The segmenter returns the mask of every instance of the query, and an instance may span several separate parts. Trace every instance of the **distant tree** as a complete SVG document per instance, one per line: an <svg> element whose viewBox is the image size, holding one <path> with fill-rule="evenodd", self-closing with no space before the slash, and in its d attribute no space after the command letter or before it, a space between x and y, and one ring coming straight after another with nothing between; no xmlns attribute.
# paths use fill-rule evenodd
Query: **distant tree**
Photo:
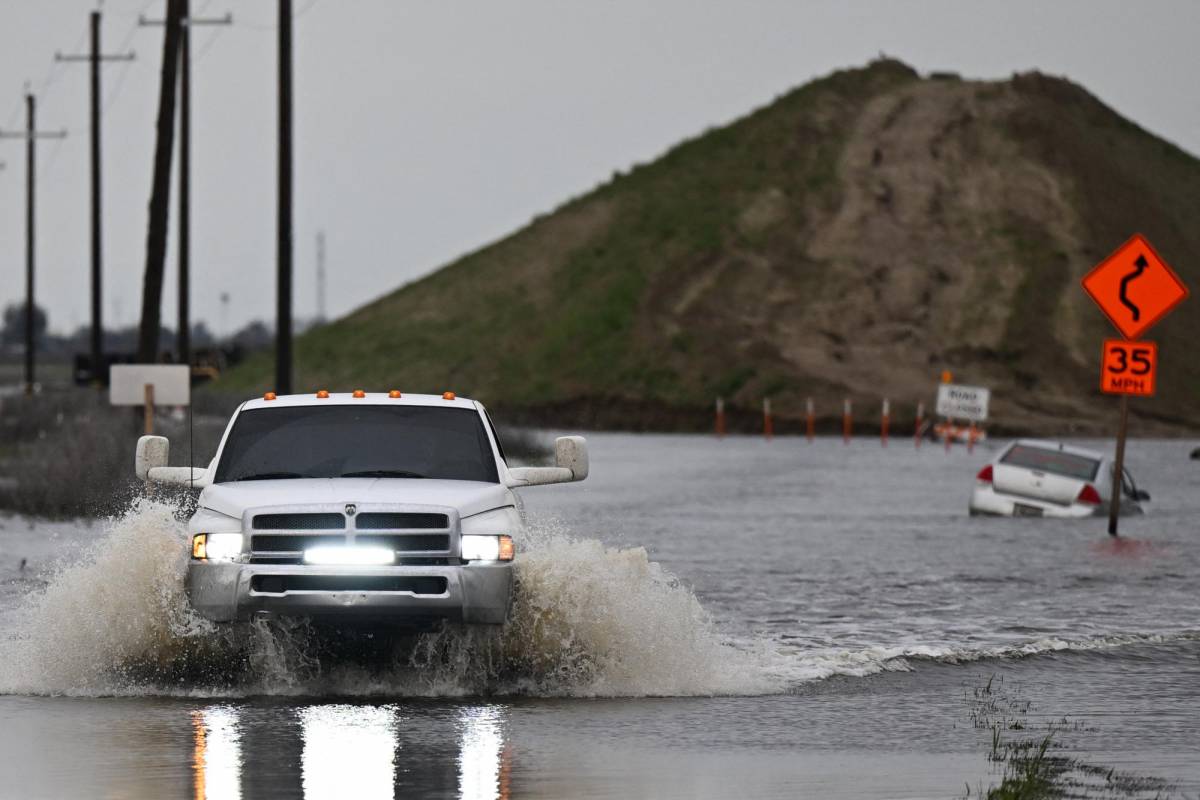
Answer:
<svg viewBox="0 0 1200 800"><path fill-rule="evenodd" d="M3 326L0 330L0 344L8 346L23 345L25 340L26 306L24 302L11 304L3 311ZM35 342L40 343L44 341L48 325L48 318L44 309L35 305L34 310L34 332Z"/></svg>
<svg viewBox="0 0 1200 800"><path fill-rule="evenodd" d="M272 329L260 320L253 320L231 336L232 344L247 351L266 349L273 345L274 338Z"/></svg>
<svg viewBox="0 0 1200 800"><path fill-rule="evenodd" d="M199 321L192 326L191 333L191 342L194 347L211 347L215 342L215 336L203 321Z"/></svg>

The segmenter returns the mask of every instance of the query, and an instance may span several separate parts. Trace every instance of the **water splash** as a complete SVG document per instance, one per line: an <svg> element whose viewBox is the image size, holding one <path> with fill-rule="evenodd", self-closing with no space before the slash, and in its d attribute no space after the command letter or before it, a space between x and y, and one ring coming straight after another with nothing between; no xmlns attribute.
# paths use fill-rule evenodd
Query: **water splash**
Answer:
<svg viewBox="0 0 1200 800"><path fill-rule="evenodd" d="M121 691L141 684L147 674L172 672L181 663L195 661L197 652L211 646L217 639L214 628L189 610L182 591L186 533L169 505L138 499L126 514L105 524L80 561L53 574L44 590L31 598L17 616L22 620L17 630L10 633L0 652L0 688L8 692L96 693Z"/></svg>
<svg viewBox="0 0 1200 800"><path fill-rule="evenodd" d="M210 624L191 610L182 587L186 563L186 529L172 505L143 499L107 523L80 561L59 570L17 615L24 622L0 644L0 692L43 694L141 694L172 693L208 695L285 694L428 696L482 694L583 695L690 695L762 693L781 690L780 680L764 669L759 655L724 642L692 592L650 559L643 548L620 550L551 529L535 530L523 544L511 621L504 628L447 627L431 635L332 635L307 623L282 621L228 626Z"/></svg>

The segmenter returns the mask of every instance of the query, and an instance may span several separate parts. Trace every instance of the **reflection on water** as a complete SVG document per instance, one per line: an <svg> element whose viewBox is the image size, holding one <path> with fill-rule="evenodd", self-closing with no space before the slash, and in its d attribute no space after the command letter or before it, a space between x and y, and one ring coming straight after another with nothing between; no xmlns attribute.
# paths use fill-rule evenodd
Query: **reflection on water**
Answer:
<svg viewBox="0 0 1200 800"><path fill-rule="evenodd" d="M492 706L482 706L463 709L460 716L461 747L460 752L460 797L464 800L507 800L510 795L509 789L510 755L504 739L502 710Z"/></svg>
<svg viewBox="0 0 1200 800"><path fill-rule="evenodd" d="M305 800L352 797L358 800L380 800L417 793L477 800L508 800L510 794L511 755L506 740L506 710L492 705L469 706L434 714L393 705L330 704L308 706L280 715L282 709L221 705L191 712L193 746L192 777L194 800L241 800L302 795ZM268 763L276 769L263 770Z"/></svg>
<svg viewBox="0 0 1200 800"><path fill-rule="evenodd" d="M329 705L308 707L300 711L303 747L302 762L304 800L334 800L350 796L363 800L390 800L393 796L395 753L398 746L396 728L397 714L394 706Z"/></svg>
<svg viewBox="0 0 1200 800"><path fill-rule="evenodd" d="M197 800L241 800L240 774L242 765L240 740L237 725L237 711L234 707L218 706L192 713L194 744L193 762L194 788L193 796Z"/></svg>

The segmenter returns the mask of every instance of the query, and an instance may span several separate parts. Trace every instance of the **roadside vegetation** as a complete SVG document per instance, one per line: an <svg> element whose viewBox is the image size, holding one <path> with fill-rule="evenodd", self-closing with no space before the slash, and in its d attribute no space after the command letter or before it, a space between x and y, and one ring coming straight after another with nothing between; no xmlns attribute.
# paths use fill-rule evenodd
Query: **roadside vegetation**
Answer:
<svg viewBox="0 0 1200 800"><path fill-rule="evenodd" d="M1040 723L1031 718L1032 703L1005 685L1004 680L993 675L982 685L975 688L969 698L970 718L976 729L990 732L990 749L987 758L996 768L999 783L989 788L967 786L964 798L981 797L987 800L1051 800L1057 798L1111 798L1115 800L1147 800L1172 797L1172 787L1161 779L1120 772L1114 768L1090 763L1071 754L1066 739L1073 733L1084 733L1092 729L1064 718Z"/></svg>
<svg viewBox="0 0 1200 800"><path fill-rule="evenodd" d="M105 393L82 389L44 393L31 398L19 394L0 400L0 510L51 518L100 517L118 513L146 489L133 476L133 457L136 440L142 432L141 408L112 408ZM155 417L156 432L171 439L171 465L187 464L189 431L187 414L163 410ZM198 407L191 434L196 464L204 463L215 451L225 420L221 415L205 413Z"/></svg>

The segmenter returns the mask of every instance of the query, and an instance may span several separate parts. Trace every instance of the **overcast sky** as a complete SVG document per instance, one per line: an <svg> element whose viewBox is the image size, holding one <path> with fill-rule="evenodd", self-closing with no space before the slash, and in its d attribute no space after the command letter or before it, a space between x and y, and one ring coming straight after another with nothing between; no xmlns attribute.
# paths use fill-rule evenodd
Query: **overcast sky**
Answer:
<svg viewBox="0 0 1200 800"><path fill-rule="evenodd" d="M328 310L338 316L504 234L634 163L650 160L681 139L735 118L814 77L888 53L922 70L954 70L968 77L999 78L1034 68L1071 78L1141 125L1194 153L1200 153L1199 2L1174 2L974 2L685 0L549 0L470 3L392 0L295 0L295 248L297 317L315 314L315 234L327 232ZM234 13L233 27L199 29L193 39L192 317L223 333L254 318L274 318L276 45L274 0L191 0L196 17ZM38 302L48 308L52 329L66 331L89 321L88 134L87 64L54 64L54 52L84 52L91 0L0 0L0 127L24 127L24 82L39 95L38 127L70 130L65 142L39 142L38 231ZM139 314L162 28L137 28L138 13L162 16L164 0L105 0L103 36L105 51L137 50L136 63L107 65L104 70L105 323L131 324ZM0 151L0 306L24 297L24 144L4 139ZM162 312L172 327L176 308L173 230ZM223 313L220 293L232 296Z"/></svg>

